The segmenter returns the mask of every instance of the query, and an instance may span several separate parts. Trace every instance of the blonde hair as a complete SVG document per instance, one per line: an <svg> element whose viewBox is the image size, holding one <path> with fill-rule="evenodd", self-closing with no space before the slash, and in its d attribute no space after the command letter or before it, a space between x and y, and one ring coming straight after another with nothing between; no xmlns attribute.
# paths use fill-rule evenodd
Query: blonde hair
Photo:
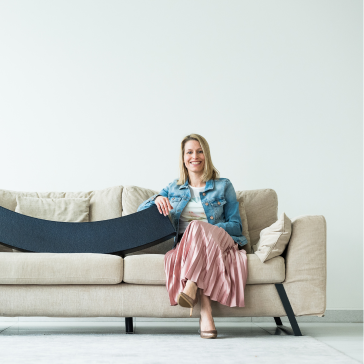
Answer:
<svg viewBox="0 0 364 364"><path fill-rule="evenodd" d="M177 185L183 185L187 180L189 176L188 170L184 163L184 158L185 146L186 142L191 140L195 140L199 142L204 154L205 158L204 170L201 181L206 182L211 179L216 179L220 178L219 172L214 166L212 162L209 145L205 138L198 134L190 134L183 139L181 143L180 155L179 164L179 180L177 181Z"/></svg>

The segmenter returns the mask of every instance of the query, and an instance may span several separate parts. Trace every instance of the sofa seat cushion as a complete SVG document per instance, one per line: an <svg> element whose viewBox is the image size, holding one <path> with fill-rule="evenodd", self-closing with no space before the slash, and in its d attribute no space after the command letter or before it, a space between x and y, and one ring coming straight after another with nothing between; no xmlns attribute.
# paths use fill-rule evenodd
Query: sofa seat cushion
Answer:
<svg viewBox="0 0 364 364"><path fill-rule="evenodd" d="M136 284L161 285L165 285L166 281L164 267L164 254L142 254L138 255L125 256L124 260L124 275L123 280L125 283ZM285 279L285 259L281 256L275 257L263 263L261 261L255 254L247 254L248 264L248 277L247 284L255 284L282 283Z"/></svg>
<svg viewBox="0 0 364 364"><path fill-rule="evenodd" d="M32 253L28 252L16 253L1 252L0 255L0 284L35 284L44 285L67 284L116 284L121 283L123 276L123 259L119 256L106 254L86 253Z"/></svg>

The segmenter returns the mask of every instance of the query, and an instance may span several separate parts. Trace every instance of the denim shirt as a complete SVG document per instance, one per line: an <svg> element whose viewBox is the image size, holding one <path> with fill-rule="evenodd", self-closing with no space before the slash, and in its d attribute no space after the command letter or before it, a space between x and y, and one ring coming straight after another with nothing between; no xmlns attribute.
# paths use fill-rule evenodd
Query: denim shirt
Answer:
<svg viewBox="0 0 364 364"><path fill-rule="evenodd" d="M239 212L239 204L237 200L235 190L229 179L225 178L211 179L206 182L204 191L200 193L201 202L205 212L209 224L215 225L224 229L240 247L238 249L247 244L247 239L242 233L242 224ZM177 233L179 229L179 222L180 216L190 199L191 195L188 186L189 181L187 180L184 185L177 185L178 177L166 187L160 191L160 193L154 195L142 203L137 210L138 212L149 207L155 203L155 198L159 196L167 197L173 208L170 212L170 219ZM177 245L178 233L174 239L174 245L172 249Z"/></svg>

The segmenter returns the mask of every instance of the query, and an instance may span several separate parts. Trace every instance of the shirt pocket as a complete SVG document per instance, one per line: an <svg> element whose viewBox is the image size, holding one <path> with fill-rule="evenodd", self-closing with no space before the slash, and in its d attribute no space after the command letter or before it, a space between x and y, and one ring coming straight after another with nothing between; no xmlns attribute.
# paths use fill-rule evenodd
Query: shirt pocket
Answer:
<svg viewBox="0 0 364 364"><path fill-rule="evenodd" d="M226 200L223 198L219 198L221 199L215 199L215 200L210 202L210 205L214 207L221 207L226 204Z"/></svg>
<svg viewBox="0 0 364 364"><path fill-rule="evenodd" d="M174 209L169 212L174 213L175 213L177 209L177 207L180 203L182 199L182 197L176 196L170 196L169 199L169 201L173 208Z"/></svg>
<svg viewBox="0 0 364 364"><path fill-rule="evenodd" d="M210 202L210 205L213 207L215 215L215 220L217 223L220 219L224 219L224 207L223 207L226 203L226 202L225 198L218 198L220 199L216 199Z"/></svg>

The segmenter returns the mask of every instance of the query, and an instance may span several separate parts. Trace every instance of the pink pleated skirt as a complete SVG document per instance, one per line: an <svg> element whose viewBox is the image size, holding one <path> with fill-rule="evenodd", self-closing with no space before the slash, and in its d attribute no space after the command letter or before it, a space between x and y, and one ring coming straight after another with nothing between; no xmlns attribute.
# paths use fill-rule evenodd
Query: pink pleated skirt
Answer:
<svg viewBox="0 0 364 364"><path fill-rule="evenodd" d="M245 307L244 296L244 292L248 274L246 250L238 250L238 245L224 229L208 223L197 220L190 222L181 239L177 244L175 248L166 253L164 259L164 265L166 276L166 286L169 296L171 306L177 305L177 295L182 292L188 279L195 282L205 295L209 296L211 300L216 301L224 305L231 307Z"/></svg>

